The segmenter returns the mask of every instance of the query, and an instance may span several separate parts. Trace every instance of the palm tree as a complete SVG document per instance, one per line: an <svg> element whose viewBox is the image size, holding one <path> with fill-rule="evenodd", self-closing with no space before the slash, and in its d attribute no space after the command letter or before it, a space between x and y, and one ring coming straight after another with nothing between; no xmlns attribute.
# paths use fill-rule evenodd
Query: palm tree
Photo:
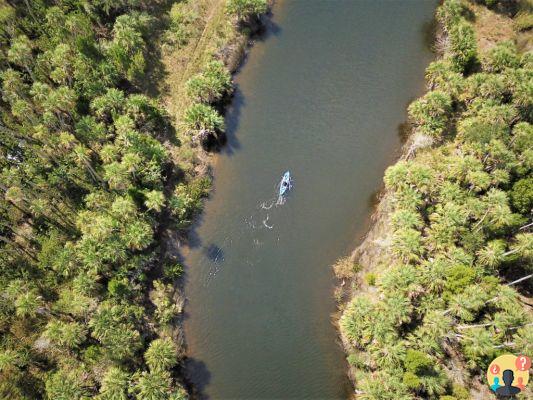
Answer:
<svg viewBox="0 0 533 400"><path fill-rule="evenodd" d="M168 371L164 371L156 370L157 371L145 372L138 375L133 391L139 400L167 400L171 392L172 381Z"/></svg>
<svg viewBox="0 0 533 400"><path fill-rule="evenodd" d="M533 257L533 233L520 233L515 236L515 240L511 246L509 251L506 252L502 255L505 257L516 253L516 254L525 259Z"/></svg>
<svg viewBox="0 0 533 400"><path fill-rule="evenodd" d="M494 240L489 242L488 242L486 246L477 252L477 259L480 264L487 267L494 269L504 260L505 244L504 240Z"/></svg>
<svg viewBox="0 0 533 400"><path fill-rule="evenodd" d="M490 359L495 353L495 347L496 343L490 331L482 328L477 328L475 329L471 329L465 332L461 338L461 342L463 349L463 351L468 361L468 365L472 368L479 367L482 361Z"/></svg>
<svg viewBox="0 0 533 400"><path fill-rule="evenodd" d="M38 293L36 289L32 289L20 294L15 301L16 315L23 317L34 317L37 315L38 311L44 304L42 297Z"/></svg>
<svg viewBox="0 0 533 400"><path fill-rule="evenodd" d="M129 374L118 367L110 367L105 373L104 377L103 377L99 393L96 397L97 400L128 400Z"/></svg>
<svg viewBox="0 0 533 400"><path fill-rule="evenodd" d="M392 341L375 340L368 348L368 349L375 364L381 369L392 369L401 367L406 354L406 343L401 340L390 340Z"/></svg>
<svg viewBox="0 0 533 400"><path fill-rule="evenodd" d="M48 323L44 332L43 331L43 336L47 338L59 347L63 347L67 349L76 349L85 341L86 335L85 327L77 322L65 322L57 320L53 320Z"/></svg>
<svg viewBox="0 0 533 400"><path fill-rule="evenodd" d="M164 193L160 191L153 190L151 191L145 192L145 198L144 202L146 207L150 210L157 211L155 212L160 212L165 202L165 198Z"/></svg>
<svg viewBox="0 0 533 400"><path fill-rule="evenodd" d="M421 233L415 229L409 228L404 228L394 232L392 251L399 259L405 262L418 260L423 252L423 248L421 240Z"/></svg>
<svg viewBox="0 0 533 400"><path fill-rule="evenodd" d="M177 362L177 348L173 341L169 338L160 338L151 342L148 349L145 353L144 357L151 371L162 370L167 370L173 367Z"/></svg>

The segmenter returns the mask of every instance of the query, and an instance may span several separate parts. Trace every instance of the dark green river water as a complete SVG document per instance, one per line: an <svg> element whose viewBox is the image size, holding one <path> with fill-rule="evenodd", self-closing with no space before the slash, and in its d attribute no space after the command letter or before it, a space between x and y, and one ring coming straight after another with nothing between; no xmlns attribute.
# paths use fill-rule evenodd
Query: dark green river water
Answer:
<svg viewBox="0 0 533 400"><path fill-rule="evenodd" d="M237 94L227 116L228 144L214 162L214 191L192 234L192 244L185 257L187 269L185 330L189 356L187 374L205 398L216 399L334 399L347 397L349 386L345 377L346 365L330 316L335 311L331 263L353 250L368 227L373 194L380 188L384 169L394 161L400 148L399 126L405 120L408 103L423 92L424 69L432 58L427 42L436 0L381 0L355 1L283 0L275 5L271 26L265 37L254 45L241 71L236 77ZM276 193L276 186L285 170L290 170L294 180L294 187L285 204L269 208Z"/></svg>

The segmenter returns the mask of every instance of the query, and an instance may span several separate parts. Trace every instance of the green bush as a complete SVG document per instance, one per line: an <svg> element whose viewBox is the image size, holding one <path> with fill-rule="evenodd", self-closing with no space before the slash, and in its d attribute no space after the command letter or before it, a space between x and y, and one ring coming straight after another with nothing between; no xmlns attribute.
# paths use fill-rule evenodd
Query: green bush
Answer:
<svg viewBox="0 0 533 400"><path fill-rule="evenodd" d="M527 31L533 28L533 13L530 11L520 11L514 18L514 24L515 30L519 31L520 32Z"/></svg>
<svg viewBox="0 0 533 400"><path fill-rule="evenodd" d="M408 108L409 117L415 126L423 133L430 136L438 138L441 136L445 129L452 110L452 99L447 93L437 90L429 92L423 97L413 102Z"/></svg>
<svg viewBox="0 0 533 400"><path fill-rule="evenodd" d="M173 280L179 278L183 275L184 271L184 267L181 263L176 262L174 263L166 264L163 271L165 278Z"/></svg>
<svg viewBox="0 0 533 400"><path fill-rule="evenodd" d="M266 13L268 9L268 5L267 0L228 0L226 7L228 12L237 16L240 20L244 20L250 18L248 17L257 16Z"/></svg>
<svg viewBox="0 0 533 400"><path fill-rule="evenodd" d="M449 31L450 48L449 51L449 58L457 71L463 73L468 71L477 61L477 44L474 30L471 24L461 18L457 23L454 23Z"/></svg>
<svg viewBox="0 0 533 400"><path fill-rule="evenodd" d="M425 373L432 369L434 362L425 354L417 350L408 349L406 353L404 364L407 371L417 375L420 375Z"/></svg>
<svg viewBox="0 0 533 400"><path fill-rule="evenodd" d="M187 83L187 87L188 95L196 101L207 103L212 103L221 99L231 88L231 76L229 72L222 62L214 60L208 64L205 71L192 77Z"/></svg>
<svg viewBox="0 0 533 400"><path fill-rule="evenodd" d="M453 397L458 400L469 400L470 398L470 393L468 389L461 385L456 383L454 383L452 393L453 393Z"/></svg>
<svg viewBox="0 0 533 400"><path fill-rule="evenodd" d="M147 364L151 371L163 370L167 370L173 367L177 362L177 347L170 338L166 338L164 339L157 339L152 341L149 346L144 355Z"/></svg>
<svg viewBox="0 0 533 400"><path fill-rule="evenodd" d="M532 212L533 206L533 177L528 177L518 180L513 186L510 195L512 204L517 211L524 215L528 215Z"/></svg>
<svg viewBox="0 0 533 400"><path fill-rule="evenodd" d="M518 68L520 65L520 58L517 51L516 46L512 41L505 41L497 44L482 58L483 70L490 72L501 72L507 68Z"/></svg>
<svg viewBox="0 0 533 400"><path fill-rule="evenodd" d="M224 118L213 108L208 105L200 103L195 103L185 111L185 121L190 129L197 130L204 130L209 132L224 131Z"/></svg>
<svg viewBox="0 0 533 400"><path fill-rule="evenodd" d="M376 273L370 272L366 274L365 275L365 279L366 283L370 286L374 286L376 285L377 275Z"/></svg>
<svg viewBox="0 0 533 400"><path fill-rule="evenodd" d="M403 378L402 380L405 386L410 389L416 391L420 389L422 385L422 381L420 379L417 375L409 371L404 373Z"/></svg>
<svg viewBox="0 0 533 400"><path fill-rule="evenodd" d="M465 14L466 9L465 4L463 0L447 0L441 3L443 4L437 9L436 16L439 22L445 26L449 27L459 22L459 21Z"/></svg>

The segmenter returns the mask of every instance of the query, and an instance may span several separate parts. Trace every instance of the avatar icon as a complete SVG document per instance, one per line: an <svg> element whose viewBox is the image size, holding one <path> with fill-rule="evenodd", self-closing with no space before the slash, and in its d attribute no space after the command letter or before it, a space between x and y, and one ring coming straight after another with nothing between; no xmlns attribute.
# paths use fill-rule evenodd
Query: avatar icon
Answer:
<svg viewBox="0 0 533 400"><path fill-rule="evenodd" d="M487 383L498 399L514 398L517 393L523 393L526 389L527 384L529 380L529 369L531 365L531 360L528 356L524 355L503 354L495 358L488 366L486 375Z"/></svg>
<svg viewBox="0 0 533 400"><path fill-rule="evenodd" d="M493 381L494 383L490 386L492 390L496 392L496 391L501 385L499 383L499 377L494 377L494 381Z"/></svg>
<svg viewBox="0 0 533 400"><path fill-rule="evenodd" d="M507 397L508 396L512 396L521 392L521 388L512 385L514 378L514 373L512 370L508 369L503 371L503 379L504 385L496 389L496 394Z"/></svg>

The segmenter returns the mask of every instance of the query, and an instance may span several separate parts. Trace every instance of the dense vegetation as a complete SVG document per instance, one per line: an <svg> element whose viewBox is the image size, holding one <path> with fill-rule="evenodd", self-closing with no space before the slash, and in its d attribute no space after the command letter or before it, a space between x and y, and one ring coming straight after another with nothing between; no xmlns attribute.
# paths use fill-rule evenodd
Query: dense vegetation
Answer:
<svg viewBox="0 0 533 400"><path fill-rule="evenodd" d="M406 157L387 170L385 175L386 197L392 210L390 217L391 234L386 245L389 257L379 270L367 275L367 283L377 287L358 292L345 307L339 323L343 340L349 353L348 360L354 370L357 399L469 399L469 388L485 385L483 375L493 358L502 353L533 354L533 317L526 299L530 295L533 266L533 240L531 219L533 204L533 58L530 52L519 52L514 41L502 41L485 49L478 48L474 26L476 5L463 0L445 0L436 13L443 31L439 45L444 53L442 58L431 63L426 72L429 92L409 106L409 118L413 126L411 145ZM343 279L353 274L354 267L345 260L334 267L338 276ZM485 1L485 5L500 13L513 2ZM524 21L532 17L521 8L518 31L528 31Z"/></svg>
<svg viewBox="0 0 533 400"><path fill-rule="evenodd" d="M179 46L189 40L185 1L115 0L36 0L28 1L0 1L0 114L0 399L148 399L186 399L177 366L182 356L176 325L182 307L176 302L174 282L183 271L173 258L166 258L161 246L162 228L186 226L209 189L209 179L184 175L172 156L180 152L172 121L156 99L143 94L152 36L162 18L171 19L164 37L174 39L172 45ZM231 90L231 77L222 63L213 59L188 83L189 94L198 102L186 112L192 131L222 129L222 116L210 106ZM267 9L264 0L229 0L227 10L245 19Z"/></svg>

